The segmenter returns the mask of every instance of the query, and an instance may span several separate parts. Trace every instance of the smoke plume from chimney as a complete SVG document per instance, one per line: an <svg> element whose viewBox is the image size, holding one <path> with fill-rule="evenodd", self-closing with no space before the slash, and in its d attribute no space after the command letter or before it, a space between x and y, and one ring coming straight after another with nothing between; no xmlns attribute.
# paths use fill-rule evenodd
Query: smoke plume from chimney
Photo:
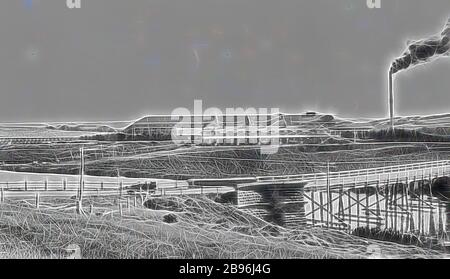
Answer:
<svg viewBox="0 0 450 279"><path fill-rule="evenodd" d="M392 64L390 70L392 74L394 74L400 71L405 70L411 67L430 62L438 58L446 56L450 56L450 17L447 23L442 32L438 35L429 38L411 42L407 43L408 47L401 57L397 58Z"/></svg>

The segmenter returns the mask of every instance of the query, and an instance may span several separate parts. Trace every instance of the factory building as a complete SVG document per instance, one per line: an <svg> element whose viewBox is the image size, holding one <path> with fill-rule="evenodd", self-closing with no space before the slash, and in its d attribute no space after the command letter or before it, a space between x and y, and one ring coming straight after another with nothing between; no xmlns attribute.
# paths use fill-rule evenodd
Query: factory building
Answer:
<svg viewBox="0 0 450 279"><path fill-rule="evenodd" d="M245 145L268 144L272 143L276 140L282 143L301 143L304 138L313 136L322 137L326 135L328 130L324 127L326 122L328 123L330 119L314 113L298 114L291 114L278 113L274 114L239 114L217 115L152 115L141 118L125 128L123 132L129 136L151 140L177 140L182 143L204 145Z"/></svg>

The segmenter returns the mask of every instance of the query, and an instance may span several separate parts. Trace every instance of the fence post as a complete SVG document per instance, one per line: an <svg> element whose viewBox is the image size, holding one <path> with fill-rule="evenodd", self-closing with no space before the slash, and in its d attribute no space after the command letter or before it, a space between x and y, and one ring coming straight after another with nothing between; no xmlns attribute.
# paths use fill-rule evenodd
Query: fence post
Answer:
<svg viewBox="0 0 450 279"><path fill-rule="evenodd" d="M4 189L2 184L0 191L0 202L3 203L4 201Z"/></svg>
<svg viewBox="0 0 450 279"><path fill-rule="evenodd" d="M36 208L39 208L40 204L40 196L38 191L35 196L35 204Z"/></svg>
<svg viewBox="0 0 450 279"><path fill-rule="evenodd" d="M119 213L122 218L123 215L123 210L122 203L119 199Z"/></svg>
<svg viewBox="0 0 450 279"><path fill-rule="evenodd" d="M64 179L63 182L63 191L66 191L67 183L66 184L66 179Z"/></svg>
<svg viewBox="0 0 450 279"><path fill-rule="evenodd" d="M312 220L312 225L315 225L315 201L314 197L315 195L314 188L311 188L311 204Z"/></svg>
<svg viewBox="0 0 450 279"><path fill-rule="evenodd" d="M25 189L25 191L28 191L28 184L26 179L24 183Z"/></svg>
<svg viewBox="0 0 450 279"><path fill-rule="evenodd" d="M48 183L47 178L44 183L45 192L46 191L48 191Z"/></svg>

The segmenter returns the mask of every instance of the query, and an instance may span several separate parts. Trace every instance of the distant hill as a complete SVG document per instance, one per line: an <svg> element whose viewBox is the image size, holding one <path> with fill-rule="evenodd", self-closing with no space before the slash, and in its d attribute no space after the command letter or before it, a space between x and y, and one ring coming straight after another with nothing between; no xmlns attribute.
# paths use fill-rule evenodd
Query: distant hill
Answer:
<svg viewBox="0 0 450 279"><path fill-rule="evenodd" d="M116 129L106 125L102 125L98 126L94 125L79 125L75 124L75 125L66 124L63 124L54 126L48 124L47 129L53 130L68 131L78 131L95 132L112 133L117 131Z"/></svg>

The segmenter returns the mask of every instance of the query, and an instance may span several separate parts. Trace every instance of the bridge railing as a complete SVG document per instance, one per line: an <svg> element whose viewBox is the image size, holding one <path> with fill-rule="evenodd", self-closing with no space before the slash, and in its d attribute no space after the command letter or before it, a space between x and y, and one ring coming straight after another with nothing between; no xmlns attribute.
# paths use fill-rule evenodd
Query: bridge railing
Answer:
<svg viewBox="0 0 450 279"><path fill-rule="evenodd" d="M349 177L367 176L380 174L397 173L411 171L416 171L426 169L439 168L443 168L450 167L450 160L443 160L437 161L416 163L401 165L396 165L384 167L370 168L353 170L349 171L329 172L328 174L323 172L319 173L315 173L296 175L274 176L267 176L257 177L257 181L269 181L273 180L277 181L282 180L291 180L314 181L328 179L344 178Z"/></svg>

